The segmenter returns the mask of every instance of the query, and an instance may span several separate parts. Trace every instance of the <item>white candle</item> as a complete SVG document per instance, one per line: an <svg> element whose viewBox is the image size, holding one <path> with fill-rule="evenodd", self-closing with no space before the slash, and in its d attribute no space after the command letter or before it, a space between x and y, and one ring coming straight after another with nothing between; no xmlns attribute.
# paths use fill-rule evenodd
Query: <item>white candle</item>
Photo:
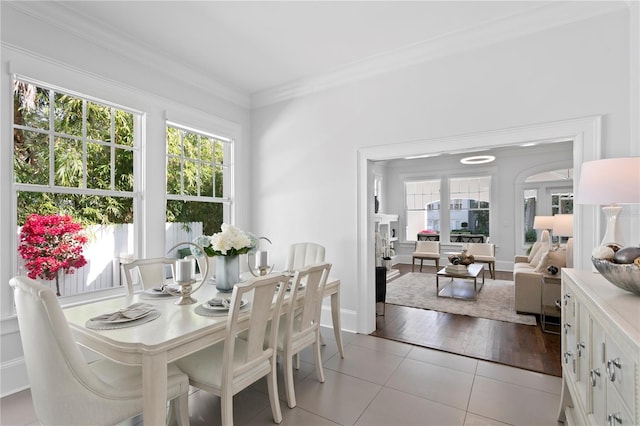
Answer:
<svg viewBox="0 0 640 426"><path fill-rule="evenodd" d="M256 268L261 269L259 268L264 268L268 267L269 263L269 260L268 251L260 251L256 252Z"/></svg>
<svg viewBox="0 0 640 426"><path fill-rule="evenodd" d="M195 267L194 260L192 259L181 259L176 262L176 281L181 282L185 282L193 280Z"/></svg>

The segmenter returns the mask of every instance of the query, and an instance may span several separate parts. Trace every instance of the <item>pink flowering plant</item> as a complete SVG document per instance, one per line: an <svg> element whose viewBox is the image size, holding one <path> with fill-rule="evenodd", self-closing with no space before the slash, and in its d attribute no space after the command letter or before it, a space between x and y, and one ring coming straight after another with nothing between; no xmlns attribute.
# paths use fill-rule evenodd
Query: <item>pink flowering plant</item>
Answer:
<svg viewBox="0 0 640 426"><path fill-rule="evenodd" d="M20 244L18 250L25 263L29 277L33 279L40 278L49 280L56 279L56 295L60 296L58 272L62 270L66 274L74 274L74 269L84 266L87 262L83 254L83 249L88 239L83 232L83 226L68 215L46 215L30 214L21 230L20 237Z"/></svg>

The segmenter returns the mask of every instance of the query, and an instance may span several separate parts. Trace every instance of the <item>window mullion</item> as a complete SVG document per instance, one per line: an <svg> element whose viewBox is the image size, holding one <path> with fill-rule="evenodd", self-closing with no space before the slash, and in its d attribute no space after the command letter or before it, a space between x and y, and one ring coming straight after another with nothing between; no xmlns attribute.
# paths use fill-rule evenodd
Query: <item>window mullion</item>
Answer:
<svg viewBox="0 0 640 426"><path fill-rule="evenodd" d="M82 136L81 140L82 146L82 187L87 189L87 177L88 173L87 162L87 101L83 99L82 106Z"/></svg>
<svg viewBox="0 0 640 426"><path fill-rule="evenodd" d="M55 160L54 156L55 150L55 107L55 94L53 90L49 90L49 106L50 104L49 113L49 186L55 186Z"/></svg>

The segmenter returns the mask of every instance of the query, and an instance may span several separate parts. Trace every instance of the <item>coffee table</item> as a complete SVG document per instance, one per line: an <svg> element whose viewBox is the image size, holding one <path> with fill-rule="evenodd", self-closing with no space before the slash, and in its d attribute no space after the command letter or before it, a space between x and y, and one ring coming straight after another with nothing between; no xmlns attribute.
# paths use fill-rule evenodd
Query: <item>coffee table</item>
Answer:
<svg viewBox="0 0 640 426"><path fill-rule="evenodd" d="M476 300L479 293L484 285L484 264L473 264L468 265L467 272L461 274L447 273L445 268L440 269L436 275L437 296L470 300ZM448 277L452 279L449 282L444 284L441 290L438 280L442 277ZM482 281L478 287L478 277L482 272Z"/></svg>

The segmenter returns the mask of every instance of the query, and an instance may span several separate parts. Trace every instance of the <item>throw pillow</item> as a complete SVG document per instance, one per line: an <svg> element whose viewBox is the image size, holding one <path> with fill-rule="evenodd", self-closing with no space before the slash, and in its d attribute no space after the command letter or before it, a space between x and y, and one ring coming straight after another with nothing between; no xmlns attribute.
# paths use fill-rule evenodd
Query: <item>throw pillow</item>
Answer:
<svg viewBox="0 0 640 426"><path fill-rule="evenodd" d="M561 268L566 266L566 250L549 250L542 256L538 265L535 270L537 272L544 273L548 273L548 267L552 266L556 267L559 273Z"/></svg>
<svg viewBox="0 0 640 426"><path fill-rule="evenodd" d="M543 243L540 241L536 241L532 246L527 259L528 263L532 263L533 259L536 254L540 249Z"/></svg>
<svg viewBox="0 0 640 426"><path fill-rule="evenodd" d="M531 259L529 263L531 267L536 268L540 262L540 261L542 257L547 251L551 249L550 245L546 242L541 242L536 252Z"/></svg>

